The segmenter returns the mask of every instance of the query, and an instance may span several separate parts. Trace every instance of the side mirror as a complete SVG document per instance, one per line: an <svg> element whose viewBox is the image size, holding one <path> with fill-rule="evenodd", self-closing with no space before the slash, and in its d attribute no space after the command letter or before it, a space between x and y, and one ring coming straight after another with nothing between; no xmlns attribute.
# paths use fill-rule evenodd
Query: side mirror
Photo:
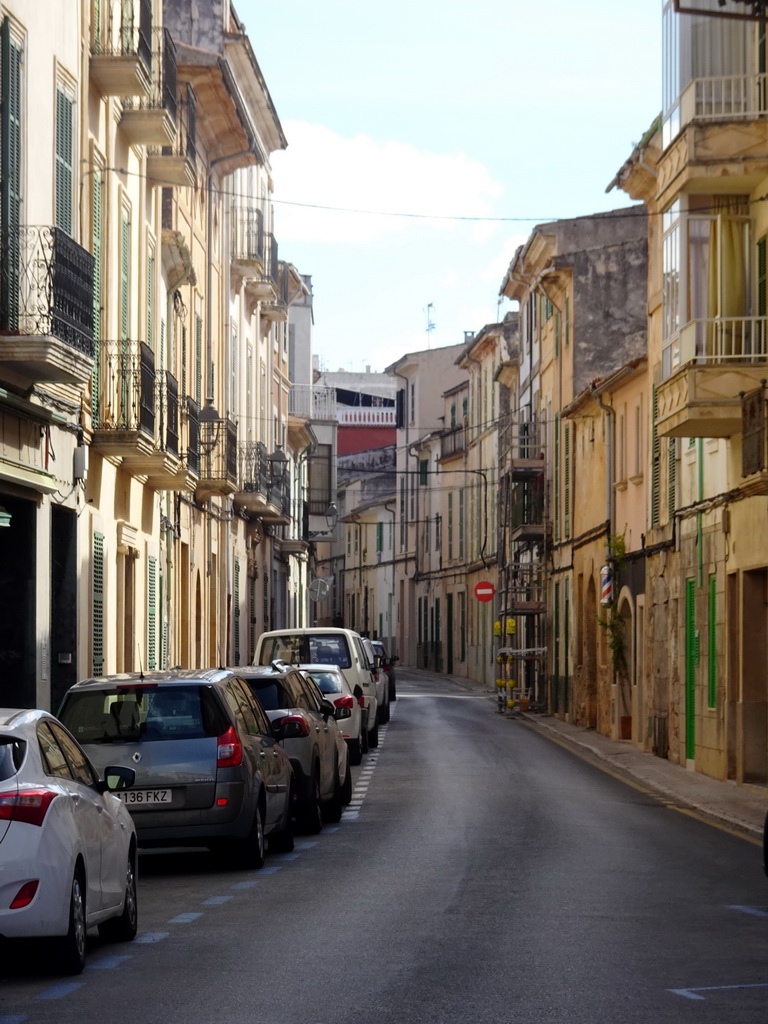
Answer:
<svg viewBox="0 0 768 1024"><path fill-rule="evenodd" d="M326 699L323 699L320 704L320 711L324 719L326 720L330 717L334 717L336 709L332 703Z"/></svg>
<svg viewBox="0 0 768 1024"><path fill-rule="evenodd" d="M121 766L107 766L104 771L104 789L113 792L124 790L133 786L136 774L134 769Z"/></svg>

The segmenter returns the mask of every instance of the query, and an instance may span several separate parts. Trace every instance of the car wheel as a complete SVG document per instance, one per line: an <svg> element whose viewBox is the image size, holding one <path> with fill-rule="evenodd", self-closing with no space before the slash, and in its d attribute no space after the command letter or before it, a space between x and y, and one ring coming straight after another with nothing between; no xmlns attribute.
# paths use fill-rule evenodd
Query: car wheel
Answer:
<svg viewBox="0 0 768 1024"><path fill-rule="evenodd" d="M250 831L246 837L237 844L238 855L237 859L243 868L258 869L262 867L265 861L266 843L264 831L264 812L259 800Z"/></svg>
<svg viewBox="0 0 768 1024"><path fill-rule="evenodd" d="M368 744L370 748L374 748L378 747L379 741L379 731L378 720L373 728L368 731Z"/></svg>
<svg viewBox="0 0 768 1024"><path fill-rule="evenodd" d="M288 853L294 850L293 812L294 798L294 789L292 784L290 790L288 802L288 809L286 815L285 824L283 828L271 834L268 840L268 845L270 853Z"/></svg>
<svg viewBox="0 0 768 1024"><path fill-rule="evenodd" d="M138 928L138 910L135 851L132 847L128 857L126 871L126 882L123 911L119 916L101 923L98 927L99 935L103 940L111 942L123 942L130 941L135 938Z"/></svg>
<svg viewBox="0 0 768 1024"><path fill-rule="evenodd" d="M64 972L68 974L78 974L82 972L85 966L86 958L86 930L85 886L82 872L79 868L74 875L71 887L70 898L69 925L67 934L56 941L56 959Z"/></svg>
<svg viewBox="0 0 768 1024"><path fill-rule="evenodd" d="M348 745L349 749L350 764L355 765L359 765L362 760L362 756L363 752L362 747L362 733L361 737L356 740L350 740Z"/></svg>
<svg viewBox="0 0 768 1024"><path fill-rule="evenodd" d="M299 816L302 830L310 834L317 834L322 830L323 816L318 772L314 769L308 787L307 796Z"/></svg>
<svg viewBox="0 0 768 1024"><path fill-rule="evenodd" d="M339 775L338 763L336 763L334 771L334 788L332 798L323 806L323 816L325 821L333 823L340 821L343 809L343 795Z"/></svg>

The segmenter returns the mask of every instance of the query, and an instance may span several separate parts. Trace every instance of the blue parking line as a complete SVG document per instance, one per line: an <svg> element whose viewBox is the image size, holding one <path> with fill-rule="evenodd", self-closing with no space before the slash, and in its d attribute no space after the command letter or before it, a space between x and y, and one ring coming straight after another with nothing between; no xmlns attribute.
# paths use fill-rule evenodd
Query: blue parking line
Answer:
<svg viewBox="0 0 768 1024"><path fill-rule="evenodd" d="M206 906L208 905L212 906L224 904L232 899L232 895L221 895L217 896L214 896L202 902L202 905Z"/></svg>
<svg viewBox="0 0 768 1024"><path fill-rule="evenodd" d="M152 944L160 941L168 937L170 933L166 932L156 932L152 933L146 933L138 935L133 941L139 944Z"/></svg>
<svg viewBox="0 0 768 1024"><path fill-rule="evenodd" d="M88 964L88 969L111 969L119 966L124 962L131 959L132 955L114 955L101 958Z"/></svg>
<svg viewBox="0 0 768 1024"><path fill-rule="evenodd" d="M55 985L39 994L36 998L44 1000L53 1000L63 998L69 995L83 986L83 982L66 982Z"/></svg>
<svg viewBox="0 0 768 1024"><path fill-rule="evenodd" d="M312 849L318 845L317 841L303 841L299 842L295 842L294 849L299 851L304 850ZM328 831L326 828L324 831Z"/></svg>
<svg viewBox="0 0 768 1024"><path fill-rule="evenodd" d="M286 853L278 855L275 859L281 862L288 862L293 861L297 859L301 856L301 852L294 852L290 853Z"/></svg>
<svg viewBox="0 0 768 1024"><path fill-rule="evenodd" d="M198 912L198 913L193 912L191 913L183 913L170 920L170 923L190 923L204 915Z"/></svg>
<svg viewBox="0 0 768 1024"><path fill-rule="evenodd" d="M6 1015L4 1016L0 1015L0 1024L21 1024L28 1019L28 1015Z"/></svg>
<svg viewBox="0 0 768 1024"><path fill-rule="evenodd" d="M335 826L329 827L325 826L323 829L323 833L327 835L328 834L332 834L339 831L339 827ZM316 844L311 844L314 845Z"/></svg>
<svg viewBox="0 0 768 1024"><path fill-rule="evenodd" d="M768 910L758 907L754 907L738 905L729 905L727 908L745 913L753 916L762 917L768 917Z"/></svg>
<svg viewBox="0 0 768 1024"><path fill-rule="evenodd" d="M243 890L248 889L257 885L257 881L258 880L255 879L236 883L231 886L232 889L239 890Z"/></svg>
<svg viewBox="0 0 768 1024"><path fill-rule="evenodd" d="M258 876L270 875L275 873L280 870L280 865L274 865L261 868L258 872Z"/></svg>

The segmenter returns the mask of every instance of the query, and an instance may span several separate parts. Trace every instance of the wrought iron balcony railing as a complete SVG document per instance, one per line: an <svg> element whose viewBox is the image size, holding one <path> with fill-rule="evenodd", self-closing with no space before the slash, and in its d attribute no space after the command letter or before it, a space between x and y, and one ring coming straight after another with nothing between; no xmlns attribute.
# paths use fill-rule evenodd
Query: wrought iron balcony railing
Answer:
<svg viewBox="0 0 768 1024"><path fill-rule="evenodd" d="M146 97L128 96L124 98L124 110L150 110L163 109L175 120L177 115L177 90L178 82L176 50L170 32L164 28L153 28L151 34L152 38L151 87Z"/></svg>
<svg viewBox="0 0 768 1024"><path fill-rule="evenodd" d="M2 232L2 261L0 265L0 333L28 336L52 336L88 356L93 355L93 256L58 228L46 226L19 226Z"/></svg>
<svg viewBox="0 0 768 1024"><path fill-rule="evenodd" d="M512 486L511 496L510 523L513 530L534 526L543 528L545 512L545 494L543 477L538 477L530 480L515 482Z"/></svg>
<svg viewBox="0 0 768 1024"><path fill-rule="evenodd" d="M199 449L200 453L200 480L205 482L208 488L230 492L236 488L238 477L238 452L236 423L227 418L214 423L204 422L201 426Z"/></svg>
<svg viewBox="0 0 768 1024"><path fill-rule="evenodd" d="M266 445L261 442L244 442L239 445L240 471L243 492L258 493L267 496L270 488L270 467Z"/></svg>
<svg viewBox="0 0 768 1024"><path fill-rule="evenodd" d="M150 438L155 437L155 366L154 353L145 343L133 340L99 341L97 345L98 400L96 406L95 430L106 431L142 432Z"/></svg>
<svg viewBox="0 0 768 1024"><path fill-rule="evenodd" d="M101 0L99 4L94 6L94 18L92 26L91 52L96 55L114 57L138 56L148 71L151 67L152 59L151 43L152 25L152 0Z"/></svg>
<svg viewBox="0 0 768 1024"><path fill-rule="evenodd" d="M251 262L265 262L265 236L263 224L263 214L261 210L255 207L236 202L232 205L232 255L233 259Z"/></svg>
<svg viewBox="0 0 768 1024"><path fill-rule="evenodd" d="M467 429L462 425L448 430L441 436L441 458L446 458L465 451L467 447Z"/></svg>

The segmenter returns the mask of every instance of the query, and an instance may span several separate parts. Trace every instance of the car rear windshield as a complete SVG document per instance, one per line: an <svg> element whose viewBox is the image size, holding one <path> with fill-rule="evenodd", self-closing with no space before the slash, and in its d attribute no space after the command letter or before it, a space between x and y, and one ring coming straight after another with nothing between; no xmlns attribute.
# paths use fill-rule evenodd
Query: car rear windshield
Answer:
<svg viewBox="0 0 768 1024"><path fill-rule="evenodd" d="M268 665L276 659L292 664L332 664L346 670L352 666L351 656L346 636L330 634L287 634L273 637L265 637L262 643L259 664Z"/></svg>
<svg viewBox="0 0 768 1024"><path fill-rule="evenodd" d="M315 681L323 694L333 694L342 692L343 689L339 675L334 672L313 669L310 673L311 678Z"/></svg>
<svg viewBox="0 0 768 1024"><path fill-rule="evenodd" d="M295 700L284 687L280 685L279 681L271 679L250 678L246 680L258 702L265 711L271 711L295 707Z"/></svg>
<svg viewBox="0 0 768 1024"><path fill-rule="evenodd" d="M102 743L165 739L188 739L218 736L226 730L227 724L223 710L208 686L139 687L116 687L107 689L68 694L59 712L59 718L81 743Z"/></svg>
<svg viewBox="0 0 768 1024"><path fill-rule="evenodd" d="M13 777L17 772L22 763L26 747L25 742L9 737L0 737L0 781L5 781Z"/></svg>

